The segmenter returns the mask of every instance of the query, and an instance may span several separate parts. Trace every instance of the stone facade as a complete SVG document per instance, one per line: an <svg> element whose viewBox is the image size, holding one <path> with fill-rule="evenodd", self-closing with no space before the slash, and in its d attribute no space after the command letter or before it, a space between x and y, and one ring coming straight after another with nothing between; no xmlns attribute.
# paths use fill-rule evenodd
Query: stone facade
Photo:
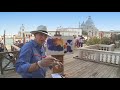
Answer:
<svg viewBox="0 0 120 90"><path fill-rule="evenodd" d="M84 31L88 33L88 37L100 36L99 35L99 30L95 27L94 23L91 18L91 17L90 15L84 24L84 20L83 23L80 25L79 25L83 32Z"/></svg>

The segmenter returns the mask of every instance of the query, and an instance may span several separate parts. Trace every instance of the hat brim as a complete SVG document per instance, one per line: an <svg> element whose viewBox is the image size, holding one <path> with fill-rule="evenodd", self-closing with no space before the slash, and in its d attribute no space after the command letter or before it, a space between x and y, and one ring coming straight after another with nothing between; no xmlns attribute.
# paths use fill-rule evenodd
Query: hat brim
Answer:
<svg viewBox="0 0 120 90"><path fill-rule="evenodd" d="M31 31L30 33L34 34L38 33L42 33L48 35L46 36L50 36L48 33L40 31Z"/></svg>

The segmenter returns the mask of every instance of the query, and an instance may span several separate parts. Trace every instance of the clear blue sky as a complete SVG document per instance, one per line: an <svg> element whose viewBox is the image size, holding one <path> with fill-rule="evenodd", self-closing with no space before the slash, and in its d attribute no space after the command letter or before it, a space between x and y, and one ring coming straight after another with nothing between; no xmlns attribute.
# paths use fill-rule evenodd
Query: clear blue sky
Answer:
<svg viewBox="0 0 120 90"><path fill-rule="evenodd" d="M23 23L26 31L30 31L35 30L38 25L46 25L49 31L50 30L54 30L58 27L60 26L65 27L78 27L78 23L80 22L81 24L82 22L87 20L88 16L92 16L91 17L96 27L101 31L118 30L120 30L120 12L0 12L0 35L3 35L4 31L5 30L6 30L6 34L17 34L20 29L20 27Z"/></svg>

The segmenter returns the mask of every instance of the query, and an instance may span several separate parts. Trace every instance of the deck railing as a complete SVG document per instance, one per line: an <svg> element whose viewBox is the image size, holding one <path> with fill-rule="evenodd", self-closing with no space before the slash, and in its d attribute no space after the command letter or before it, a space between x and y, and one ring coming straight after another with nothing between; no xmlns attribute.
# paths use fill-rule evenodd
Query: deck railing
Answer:
<svg viewBox="0 0 120 90"><path fill-rule="evenodd" d="M0 52L0 67L1 73L2 75L4 71L13 70L15 69L14 65L18 56L19 52L17 51L13 51L9 52ZM9 65L12 64L12 66ZM9 68L8 69L8 67L9 67Z"/></svg>
<svg viewBox="0 0 120 90"><path fill-rule="evenodd" d="M11 51L19 51L21 49L19 47L15 45L11 45Z"/></svg>
<svg viewBox="0 0 120 90"><path fill-rule="evenodd" d="M108 51L114 51L115 45L113 44L109 45L99 44L95 44L97 45L92 45L84 47L84 48L91 49L101 50Z"/></svg>
<svg viewBox="0 0 120 90"><path fill-rule="evenodd" d="M1 52L0 53L0 70L2 75L4 72L5 71L11 70L15 70L15 69L14 65L16 61L19 54L19 52L20 48L14 45L11 46L11 51ZM13 66L10 66L11 63ZM8 69L8 67L9 67L9 68Z"/></svg>
<svg viewBox="0 0 120 90"><path fill-rule="evenodd" d="M101 63L109 65L118 66L120 65L120 52L116 52L112 50L114 50L114 45L108 45L110 46L106 45L95 45L97 46L93 45L91 46L93 47L88 46L90 47L79 48L78 50L79 50L78 58L82 60L93 61L94 62ZM94 46L94 50L93 48ZM96 47L98 48L95 48Z"/></svg>

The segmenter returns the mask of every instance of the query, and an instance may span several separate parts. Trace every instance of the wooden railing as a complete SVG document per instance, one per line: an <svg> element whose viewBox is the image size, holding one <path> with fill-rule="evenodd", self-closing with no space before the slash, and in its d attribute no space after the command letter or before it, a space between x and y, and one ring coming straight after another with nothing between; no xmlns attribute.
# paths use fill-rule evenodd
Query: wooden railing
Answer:
<svg viewBox="0 0 120 90"><path fill-rule="evenodd" d="M0 52L0 67L1 73L2 75L4 71L6 71L15 69L14 65L18 56L19 52L17 51L13 51L9 52ZM11 64L13 64L13 67L12 68L8 68L8 66Z"/></svg>
<svg viewBox="0 0 120 90"><path fill-rule="evenodd" d="M11 46L11 51L19 51L20 49L18 46L12 45Z"/></svg>
<svg viewBox="0 0 120 90"><path fill-rule="evenodd" d="M8 51L4 52L0 52L0 66L1 74L4 74L4 71L13 70L15 70L15 66L14 66L16 61L19 54L19 52L20 48L14 45L11 46L11 51L10 52ZM11 63L13 66L8 68L8 67Z"/></svg>

